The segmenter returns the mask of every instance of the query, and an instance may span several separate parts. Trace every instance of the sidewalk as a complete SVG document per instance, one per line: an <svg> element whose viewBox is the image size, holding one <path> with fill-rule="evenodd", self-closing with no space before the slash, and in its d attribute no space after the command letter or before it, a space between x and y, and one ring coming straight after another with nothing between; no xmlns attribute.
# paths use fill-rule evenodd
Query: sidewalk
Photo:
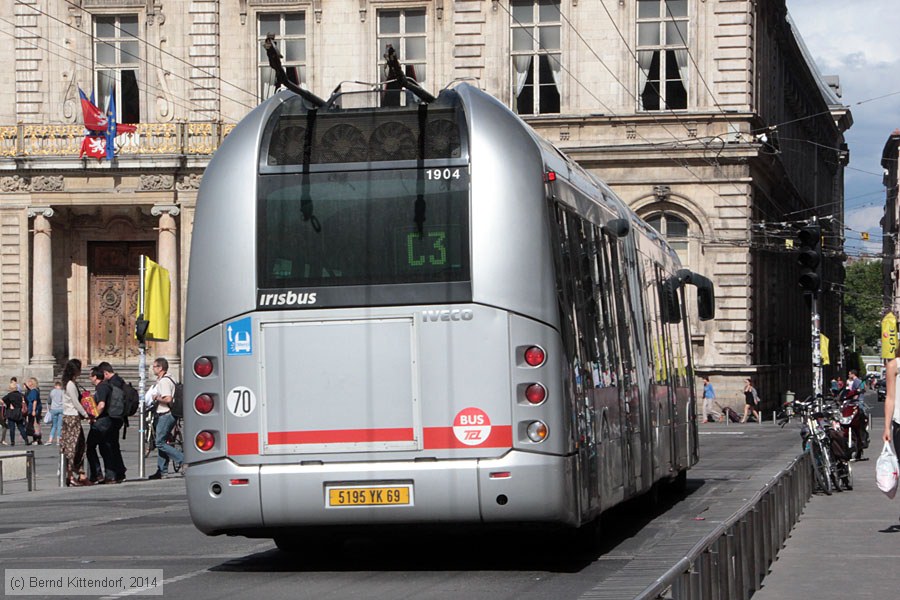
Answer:
<svg viewBox="0 0 900 600"><path fill-rule="evenodd" d="M763 588L753 596L753 600L782 600L786 598L814 598L818 600L843 600L862 597L896 598L900 593L900 571L897 567L900 555L900 495L891 501L875 486L875 463L884 445L880 438L883 427L883 417L874 418L871 431L873 439L863 461L853 463L854 490L834 494L830 497L820 493L812 497L770 571L763 581ZM883 404L875 404L872 412L877 415L883 409Z"/></svg>
<svg viewBox="0 0 900 600"><path fill-rule="evenodd" d="M59 488L59 446L55 444L48 444L40 445L32 444L27 446L18 438L15 446L0 446L0 450L22 452L33 451L35 459L36 483L36 490L50 490ZM136 425L132 425L127 431L126 439L122 440L120 431L120 446L127 471L126 478L126 483L140 480L139 475L139 461L138 456L139 432ZM27 481L23 479L10 480L6 479L3 486L3 497L14 495L28 495ZM156 471L157 459L157 454L155 450L145 460L145 478ZM85 424L84 430L87 437L88 428ZM87 462L85 458L85 468L87 471ZM169 474L170 478L179 476Z"/></svg>

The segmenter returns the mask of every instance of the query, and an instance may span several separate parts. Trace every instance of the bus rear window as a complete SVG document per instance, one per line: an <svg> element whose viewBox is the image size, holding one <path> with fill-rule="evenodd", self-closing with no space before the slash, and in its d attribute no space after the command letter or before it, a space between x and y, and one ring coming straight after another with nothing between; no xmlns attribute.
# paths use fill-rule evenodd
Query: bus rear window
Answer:
<svg viewBox="0 0 900 600"><path fill-rule="evenodd" d="M258 260L258 288L263 289L305 288L328 286L360 286L467 281L470 277L469 260L468 175L464 167L419 170L346 172L302 174L276 174L260 177Z"/></svg>

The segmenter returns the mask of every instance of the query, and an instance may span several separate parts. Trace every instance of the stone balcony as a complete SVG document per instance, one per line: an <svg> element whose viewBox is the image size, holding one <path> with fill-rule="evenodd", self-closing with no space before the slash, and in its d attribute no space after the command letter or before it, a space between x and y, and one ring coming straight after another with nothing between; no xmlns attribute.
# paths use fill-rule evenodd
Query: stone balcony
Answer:
<svg viewBox="0 0 900 600"><path fill-rule="evenodd" d="M137 130L134 134L124 134L116 137L116 158L121 159L132 157L194 157L208 160L219 146L223 138L236 126L232 123L208 122L179 122L175 123L152 123L136 124ZM48 158L65 159L78 158L86 131L82 125L48 124L20 124L0 126L0 163L9 162L3 159L33 159ZM88 165L101 162L96 159L82 158Z"/></svg>

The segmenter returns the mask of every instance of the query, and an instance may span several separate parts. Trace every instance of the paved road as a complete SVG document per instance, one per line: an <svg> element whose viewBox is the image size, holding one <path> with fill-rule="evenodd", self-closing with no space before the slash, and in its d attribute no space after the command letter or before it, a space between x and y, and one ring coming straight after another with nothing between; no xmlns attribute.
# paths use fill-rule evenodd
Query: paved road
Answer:
<svg viewBox="0 0 900 600"><path fill-rule="evenodd" d="M0 498L0 547L6 569L70 568L75 569L163 569L166 596L219 599L257 597L273 600L284 598L486 598L578 598L617 576L623 568L672 545L673 539L690 545L735 511L796 455L800 442L796 431L782 431L773 425L706 425L701 428L702 463L690 473L687 495L666 501L653 511L638 503L616 510L605 519L602 547L589 553L565 550L565 539L527 531L505 536L479 534L412 532L387 538L351 538L338 553L324 553L307 560L278 552L270 541L202 536L190 523L181 477L157 481L128 481L122 485L54 489L55 447L33 447L38 457L39 491L27 493L22 483L7 485L7 494ZM126 455L132 478L136 471L136 454L128 441Z"/></svg>
<svg viewBox="0 0 900 600"><path fill-rule="evenodd" d="M817 600L843 600L868 597L889 600L900 598L900 495L891 501L875 486L875 462L884 442L879 441L884 419L876 418L872 428L873 440L869 450L870 459L853 463L854 490L831 496L815 495L806 507L799 521L763 583L763 589L753 596L753 600L780 600L794 598L813 598ZM883 404L874 403L874 397L868 400L877 413L883 413Z"/></svg>

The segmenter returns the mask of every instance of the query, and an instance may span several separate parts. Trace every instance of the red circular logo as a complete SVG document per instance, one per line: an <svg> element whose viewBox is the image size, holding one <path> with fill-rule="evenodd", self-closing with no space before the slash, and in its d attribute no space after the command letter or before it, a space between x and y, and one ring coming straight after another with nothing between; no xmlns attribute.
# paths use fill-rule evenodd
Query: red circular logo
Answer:
<svg viewBox="0 0 900 600"><path fill-rule="evenodd" d="M489 437L491 430L491 424L488 415L482 410L475 407L469 407L462 410L456 415L453 425L453 432L457 439L463 444L470 446L476 446L485 442Z"/></svg>

